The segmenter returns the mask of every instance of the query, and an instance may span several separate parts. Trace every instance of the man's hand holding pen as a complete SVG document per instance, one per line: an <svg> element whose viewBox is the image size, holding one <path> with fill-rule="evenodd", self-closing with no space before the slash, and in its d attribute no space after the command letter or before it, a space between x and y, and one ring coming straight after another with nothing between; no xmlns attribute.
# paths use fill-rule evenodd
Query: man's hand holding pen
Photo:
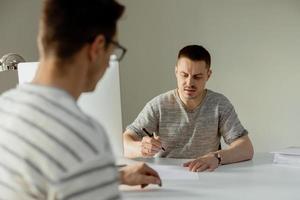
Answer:
<svg viewBox="0 0 300 200"><path fill-rule="evenodd" d="M147 157L151 157L153 156L160 151L165 151L165 150L162 146L161 140L160 140L159 136L156 135L148 132L144 127L143 130L146 134L148 136L143 137L142 141L141 142L141 150L142 156Z"/></svg>

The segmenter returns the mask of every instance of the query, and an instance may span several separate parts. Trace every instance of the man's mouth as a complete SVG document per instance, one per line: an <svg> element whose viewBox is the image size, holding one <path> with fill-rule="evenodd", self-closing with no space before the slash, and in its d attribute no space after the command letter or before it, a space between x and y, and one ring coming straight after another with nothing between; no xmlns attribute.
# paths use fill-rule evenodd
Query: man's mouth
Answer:
<svg viewBox="0 0 300 200"><path fill-rule="evenodd" d="M193 92L197 90L195 89L189 88L185 88L184 91L188 91Z"/></svg>
<svg viewBox="0 0 300 200"><path fill-rule="evenodd" d="M196 92L196 89L191 89L187 88L183 90L188 93L192 93Z"/></svg>

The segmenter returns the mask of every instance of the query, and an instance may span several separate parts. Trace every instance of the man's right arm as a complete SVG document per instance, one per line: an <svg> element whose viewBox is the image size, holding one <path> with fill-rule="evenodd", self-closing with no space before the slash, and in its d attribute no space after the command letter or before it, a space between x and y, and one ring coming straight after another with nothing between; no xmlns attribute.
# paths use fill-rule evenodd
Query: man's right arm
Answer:
<svg viewBox="0 0 300 200"><path fill-rule="evenodd" d="M124 154L124 156L129 158L142 157L152 157L161 150L162 146L161 142L159 137L155 136L156 137L151 137L145 136L141 139L137 134L129 130L126 130L123 134Z"/></svg>
<svg viewBox="0 0 300 200"><path fill-rule="evenodd" d="M141 148L141 138L135 133L129 130L126 130L123 134L123 138L124 152L124 156L129 158L142 157Z"/></svg>
<svg viewBox="0 0 300 200"><path fill-rule="evenodd" d="M119 169L119 173L121 184L132 185L141 185L142 188L146 187L149 184L157 184L161 187L162 183L158 173L153 169L144 163L137 163L139 164L130 165L123 167Z"/></svg>

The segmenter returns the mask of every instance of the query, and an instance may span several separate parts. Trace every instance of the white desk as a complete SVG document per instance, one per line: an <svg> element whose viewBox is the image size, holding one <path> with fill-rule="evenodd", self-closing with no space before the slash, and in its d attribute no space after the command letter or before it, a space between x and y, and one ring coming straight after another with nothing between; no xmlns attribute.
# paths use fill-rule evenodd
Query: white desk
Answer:
<svg viewBox="0 0 300 200"><path fill-rule="evenodd" d="M273 155L267 153L260 153L255 155L254 159L250 161L227 165L221 166L213 172L206 172L198 173L200 179L196 180L163 180L163 187L160 187L152 185L145 188L122 186L120 188L122 192L123 199L128 200L142 199L145 200L161 200L174 199L189 200L193 199L204 200L228 200L254 200L258 199L283 200L300 200L300 168L272 164ZM181 164L184 160L176 159L161 158L157 159L139 159L142 161L164 165L172 165Z"/></svg>

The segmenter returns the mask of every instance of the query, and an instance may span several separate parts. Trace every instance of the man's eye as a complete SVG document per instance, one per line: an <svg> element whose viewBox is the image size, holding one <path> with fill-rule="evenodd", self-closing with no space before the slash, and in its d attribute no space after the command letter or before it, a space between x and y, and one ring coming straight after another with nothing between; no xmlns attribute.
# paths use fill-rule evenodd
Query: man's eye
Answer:
<svg viewBox="0 0 300 200"><path fill-rule="evenodd" d="M188 77L188 75L186 74L181 74L182 77Z"/></svg>

